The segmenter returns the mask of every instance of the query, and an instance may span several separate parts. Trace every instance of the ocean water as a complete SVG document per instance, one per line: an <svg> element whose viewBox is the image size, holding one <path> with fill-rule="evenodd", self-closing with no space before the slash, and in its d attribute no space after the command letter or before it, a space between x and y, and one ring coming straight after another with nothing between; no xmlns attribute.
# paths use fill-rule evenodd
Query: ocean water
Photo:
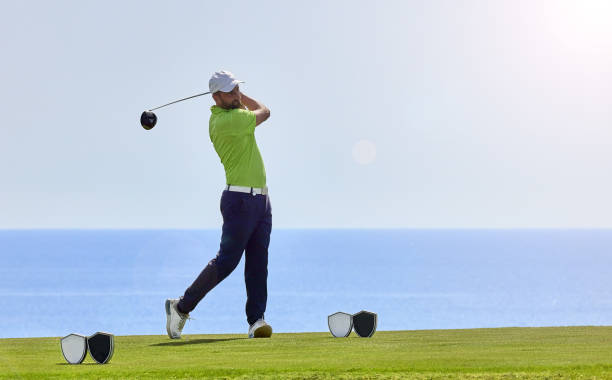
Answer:
<svg viewBox="0 0 612 380"><path fill-rule="evenodd" d="M375 230L326 229L294 230L273 229L269 252L268 307L265 318L277 332L327 331L327 315L340 311L351 313L366 310L378 313L378 330L443 329L522 326L612 325L612 230ZM221 234L219 230L0 230L0 337L63 336L73 332L89 335L97 331L107 331L118 335L165 334L164 299L179 297L218 250ZM244 259L235 271L208 294L191 314L194 319L187 322L184 333L246 333Z"/></svg>

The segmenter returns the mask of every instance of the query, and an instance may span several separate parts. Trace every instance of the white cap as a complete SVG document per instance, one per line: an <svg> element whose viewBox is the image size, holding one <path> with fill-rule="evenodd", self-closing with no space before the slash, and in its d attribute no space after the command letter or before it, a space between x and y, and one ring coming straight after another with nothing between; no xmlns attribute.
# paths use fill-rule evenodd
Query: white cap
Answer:
<svg viewBox="0 0 612 380"><path fill-rule="evenodd" d="M244 81L237 80L231 72L222 70L214 73L209 81L209 89L212 94L218 91L227 92L231 92L237 83L244 83Z"/></svg>

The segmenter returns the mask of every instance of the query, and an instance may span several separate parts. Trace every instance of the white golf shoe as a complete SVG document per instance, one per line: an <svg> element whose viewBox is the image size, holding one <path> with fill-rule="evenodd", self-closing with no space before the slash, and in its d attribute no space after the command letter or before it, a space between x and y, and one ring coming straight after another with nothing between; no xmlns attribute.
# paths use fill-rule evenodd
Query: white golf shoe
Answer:
<svg viewBox="0 0 612 380"><path fill-rule="evenodd" d="M266 323L264 319L262 317L250 326L248 334L249 338L269 338L272 334L272 327Z"/></svg>
<svg viewBox="0 0 612 380"><path fill-rule="evenodd" d="M165 307L167 318L167 323L166 327L168 336L172 339L180 339L183 328L187 319L190 319L188 314L182 313L177 310L178 299L167 299L165 302Z"/></svg>

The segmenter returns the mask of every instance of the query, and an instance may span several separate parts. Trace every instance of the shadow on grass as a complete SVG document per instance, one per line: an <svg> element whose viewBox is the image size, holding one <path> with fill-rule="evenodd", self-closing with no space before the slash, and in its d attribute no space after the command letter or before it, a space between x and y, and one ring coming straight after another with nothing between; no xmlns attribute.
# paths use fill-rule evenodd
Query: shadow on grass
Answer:
<svg viewBox="0 0 612 380"><path fill-rule="evenodd" d="M74 366L80 366L85 365L83 366L92 365L105 365L109 363L102 364L87 362L89 363L72 364L65 362L63 363L56 363L56 365Z"/></svg>
<svg viewBox="0 0 612 380"><path fill-rule="evenodd" d="M212 339L208 339L203 338L203 339L184 340L178 341L174 341L162 343L151 344L150 346L179 346L195 344L200 344L215 343L224 341L241 340L248 339L246 338L230 338Z"/></svg>

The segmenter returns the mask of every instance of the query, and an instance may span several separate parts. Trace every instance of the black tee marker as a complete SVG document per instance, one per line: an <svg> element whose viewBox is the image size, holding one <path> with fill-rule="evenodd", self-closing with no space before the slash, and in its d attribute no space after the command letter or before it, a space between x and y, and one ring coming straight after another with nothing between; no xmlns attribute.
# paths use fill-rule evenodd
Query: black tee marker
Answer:
<svg viewBox="0 0 612 380"><path fill-rule="evenodd" d="M114 348L114 336L111 334L102 332L98 332L87 339L87 344L90 354L95 361L99 364L104 364L108 362L111 358L113 354Z"/></svg>
<svg viewBox="0 0 612 380"><path fill-rule="evenodd" d="M377 321L377 314L371 312L365 311L361 311L353 315L353 326L355 331L358 336L363 337L371 337L374 333L376 329Z"/></svg>

